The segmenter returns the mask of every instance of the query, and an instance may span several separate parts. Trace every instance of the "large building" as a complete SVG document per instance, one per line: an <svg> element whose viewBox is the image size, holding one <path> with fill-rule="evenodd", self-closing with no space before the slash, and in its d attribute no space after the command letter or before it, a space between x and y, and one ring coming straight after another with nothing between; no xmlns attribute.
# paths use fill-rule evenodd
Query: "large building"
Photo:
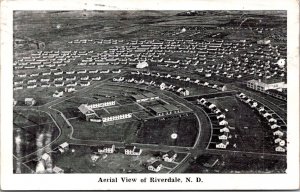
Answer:
<svg viewBox="0 0 300 192"><path fill-rule="evenodd" d="M80 112L85 116L83 117L87 120L85 121L89 121L89 120L97 117L97 116L95 112L92 108L85 104L81 104L78 108Z"/></svg>
<svg viewBox="0 0 300 192"><path fill-rule="evenodd" d="M104 107L113 106L116 104L116 101L112 100L108 100L106 101L102 101L98 103L88 104L88 106L92 109L100 108Z"/></svg>
<svg viewBox="0 0 300 192"><path fill-rule="evenodd" d="M247 81L247 87L255 90L263 92L267 90L272 89L280 91L284 91L282 90L286 89L286 83L284 81L278 80L272 80L268 79L264 80L253 80L255 79Z"/></svg>
<svg viewBox="0 0 300 192"><path fill-rule="evenodd" d="M119 120L132 118L132 113L122 113L118 114L110 114L101 116L102 122L109 122Z"/></svg>
<svg viewBox="0 0 300 192"><path fill-rule="evenodd" d="M166 115L175 114L180 112L180 109L177 107L173 105L169 104L165 105L158 105L150 107L149 106L150 111L154 113L157 116L162 116Z"/></svg>
<svg viewBox="0 0 300 192"><path fill-rule="evenodd" d="M135 101L136 102L138 103L152 101L160 99L158 98L160 97L150 92L149 93L145 93L136 95L132 95L132 97Z"/></svg>

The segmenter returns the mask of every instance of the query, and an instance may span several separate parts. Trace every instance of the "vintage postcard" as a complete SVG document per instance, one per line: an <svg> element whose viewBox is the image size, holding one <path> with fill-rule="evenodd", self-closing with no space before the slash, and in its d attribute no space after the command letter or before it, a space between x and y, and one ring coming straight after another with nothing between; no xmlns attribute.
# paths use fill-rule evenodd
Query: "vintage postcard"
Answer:
<svg viewBox="0 0 300 192"><path fill-rule="evenodd" d="M107 1L103 0L87 1L36 1L6 0L1 3L1 182L3 189L52 190L64 189L113 190L169 190L282 189L297 189L299 185L299 2L295 1L162 1Z"/></svg>

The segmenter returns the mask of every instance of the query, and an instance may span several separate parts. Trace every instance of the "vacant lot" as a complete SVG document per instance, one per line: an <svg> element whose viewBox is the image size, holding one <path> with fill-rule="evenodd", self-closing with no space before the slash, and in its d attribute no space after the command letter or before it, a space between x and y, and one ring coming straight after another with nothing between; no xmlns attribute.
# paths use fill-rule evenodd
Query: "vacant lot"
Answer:
<svg viewBox="0 0 300 192"><path fill-rule="evenodd" d="M184 173L285 173L287 167L286 161L282 160L275 160L268 159L258 158L258 156L241 156L221 155L215 155L211 157L219 161L212 167L205 167L204 164L209 162L200 156L194 161L190 163L190 165Z"/></svg>
<svg viewBox="0 0 300 192"><path fill-rule="evenodd" d="M140 129L138 129L138 137L137 142L142 143L160 144L167 145L190 146L194 144L196 137L198 133L198 123L196 118L194 114L190 114L187 117L185 113L180 117L170 117L163 119L152 119L147 121L143 123ZM171 133L177 133L178 137L175 140L171 138Z"/></svg>
<svg viewBox="0 0 300 192"><path fill-rule="evenodd" d="M29 126L38 125L46 123L52 122L52 120L48 114L42 111L28 110L14 110L13 115L13 119L14 127L20 127L18 128Z"/></svg>
<svg viewBox="0 0 300 192"><path fill-rule="evenodd" d="M79 119L73 119L69 121L73 125L74 129L73 137L78 139L89 140L115 141L124 142L132 142L136 140L136 131L140 124L138 121L133 121L120 124L110 125L103 126L102 123L89 122Z"/></svg>

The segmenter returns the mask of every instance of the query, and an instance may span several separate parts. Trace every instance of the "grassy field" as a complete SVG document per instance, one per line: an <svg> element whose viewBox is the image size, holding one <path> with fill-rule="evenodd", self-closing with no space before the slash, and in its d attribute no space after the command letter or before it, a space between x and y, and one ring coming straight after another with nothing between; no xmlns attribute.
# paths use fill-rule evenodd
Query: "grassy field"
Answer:
<svg viewBox="0 0 300 192"><path fill-rule="evenodd" d="M164 120L152 119L145 122L138 131L138 137L137 142L142 143L160 144L167 145L190 146L194 144L198 131L198 123L196 117L192 114L188 115L190 116L186 116L166 119ZM177 133L179 137L175 140L171 139L171 133Z"/></svg>
<svg viewBox="0 0 300 192"><path fill-rule="evenodd" d="M213 155L213 159L214 158L219 160L214 167L209 168L202 165L207 162L201 155L195 161L191 162L185 173L285 173L287 167L286 161L265 159L255 157L251 157L245 156L239 157L227 155Z"/></svg>
<svg viewBox="0 0 300 192"><path fill-rule="evenodd" d="M110 125L103 126L101 123L89 122L79 119L74 119L70 120L71 125L72 124L74 128L74 132L73 137L78 139L89 140L115 141L125 142L129 142L130 143L136 140L136 131L140 124L138 121L132 121L120 124Z"/></svg>
<svg viewBox="0 0 300 192"><path fill-rule="evenodd" d="M46 113L41 111L29 110L14 110L13 115L13 119L14 127L19 128L29 126L39 125L41 124L53 122L50 116Z"/></svg>
<svg viewBox="0 0 300 192"><path fill-rule="evenodd" d="M113 123L106 123L104 124L92 122L87 122L81 119L69 119L70 123L74 126L74 132L73 137L78 139L89 140L116 141L128 143L136 142L140 143L149 144L178 145L179 146L192 146L194 142L198 132L198 124L196 119L194 115L190 114L189 116L184 115L181 117L169 117L164 120L162 119L152 119L145 121L141 121L131 120L130 122L126 121L119 122ZM172 140L170 136L173 132L178 134L177 140Z"/></svg>

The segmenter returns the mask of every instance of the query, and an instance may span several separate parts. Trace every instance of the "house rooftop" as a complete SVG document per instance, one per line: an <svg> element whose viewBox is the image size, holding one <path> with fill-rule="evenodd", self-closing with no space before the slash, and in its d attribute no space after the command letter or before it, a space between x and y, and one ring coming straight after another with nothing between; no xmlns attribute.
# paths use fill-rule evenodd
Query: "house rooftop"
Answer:
<svg viewBox="0 0 300 192"><path fill-rule="evenodd" d="M157 113L162 113L167 112L167 110L161 106L159 105L150 107L149 108Z"/></svg>
<svg viewBox="0 0 300 192"><path fill-rule="evenodd" d="M128 150L134 150L135 148L136 147L132 145L129 145L125 146L125 149Z"/></svg>
<svg viewBox="0 0 300 192"><path fill-rule="evenodd" d="M93 110L85 104L81 104L78 108L79 109L81 113L86 114L87 114L87 113L92 111L93 113Z"/></svg>
<svg viewBox="0 0 300 192"><path fill-rule="evenodd" d="M166 154L169 156L167 157L172 157L177 153L173 150L168 151Z"/></svg>
<svg viewBox="0 0 300 192"><path fill-rule="evenodd" d="M136 95L132 95L132 97L136 100L146 99L145 98L145 96L140 94Z"/></svg>
<svg viewBox="0 0 300 192"><path fill-rule="evenodd" d="M179 110L179 108L173 105L169 104L165 105L163 105L163 108L167 109L168 111L172 111Z"/></svg>
<svg viewBox="0 0 300 192"><path fill-rule="evenodd" d="M161 165L161 162L159 161L155 161L155 162L151 164L154 168L156 168Z"/></svg>
<svg viewBox="0 0 300 192"><path fill-rule="evenodd" d="M143 93L144 96L149 97L157 97L157 95L153 94L155 93L149 92L147 93Z"/></svg>

